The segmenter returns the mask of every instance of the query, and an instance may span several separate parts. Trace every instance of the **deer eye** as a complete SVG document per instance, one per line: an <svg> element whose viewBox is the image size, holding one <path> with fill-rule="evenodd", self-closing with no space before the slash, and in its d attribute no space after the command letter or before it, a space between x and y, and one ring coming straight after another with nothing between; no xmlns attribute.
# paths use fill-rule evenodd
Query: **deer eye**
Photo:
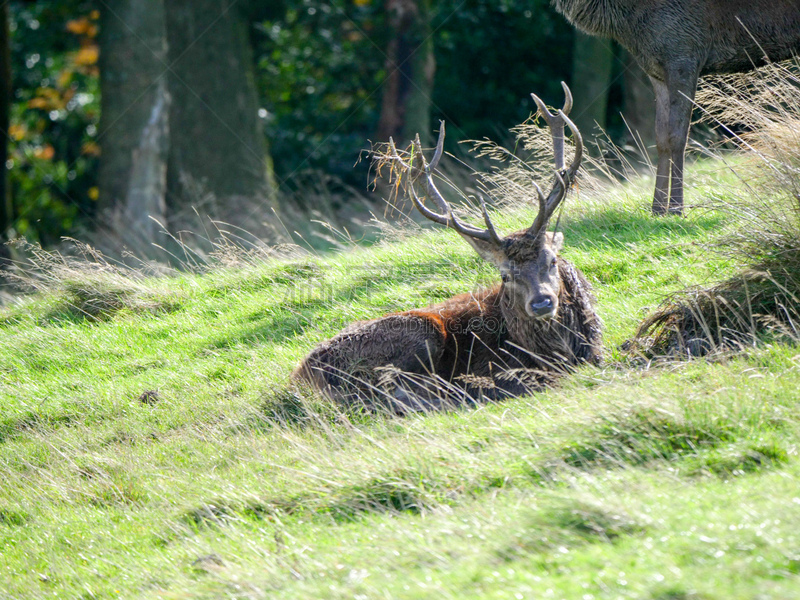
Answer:
<svg viewBox="0 0 800 600"><path fill-rule="evenodd" d="M511 279L510 274L505 272L501 273L501 281L504 283L509 283Z"/></svg>
<svg viewBox="0 0 800 600"><path fill-rule="evenodd" d="M553 269L555 269L557 264L557 259L555 258L553 258L550 264L550 268Z"/></svg>

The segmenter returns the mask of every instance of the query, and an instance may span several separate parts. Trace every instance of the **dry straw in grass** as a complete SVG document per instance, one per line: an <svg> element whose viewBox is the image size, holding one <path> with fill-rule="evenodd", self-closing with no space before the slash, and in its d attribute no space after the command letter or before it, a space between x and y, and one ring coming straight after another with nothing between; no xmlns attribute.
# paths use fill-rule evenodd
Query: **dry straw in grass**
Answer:
<svg viewBox="0 0 800 600"><path fill-rule="evenodd" d="M120 264L113 263L91 246L72 240L73 254L64 254L54 251L47 251L36 245L20 240L15 242L26 257L24 261L14 265L13 269L1 274L13 284L23 290L35 292L57 299L50 312L52 318L70 317L101 321L124 309L139 313L169 312L182 306L182 298L164 281L159 281L144 269L139 270Z"/></svg>

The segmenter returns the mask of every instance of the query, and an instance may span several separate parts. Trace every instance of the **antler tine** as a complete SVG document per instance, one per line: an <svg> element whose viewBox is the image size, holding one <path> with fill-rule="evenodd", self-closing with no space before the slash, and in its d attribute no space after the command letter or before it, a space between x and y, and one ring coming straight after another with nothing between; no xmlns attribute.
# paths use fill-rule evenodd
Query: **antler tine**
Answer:
<svg viewBox="0 0 800 600"><path fill-rule="evenodd" d="M440 125L439 134L435 151L430 163L430 168L433 169L437 168L440 160L443 154L444 147L445 129L445 121L440 119ZM420 139L417 133L417 141Z"/></svg>
<svg viewBox="0 0 800 600"><path fill-rule="evenodd" d="M489 218L485 202L481 199L483 217L487 225L487 230L477 228L459 221L450 206L439 191L435 184L433 173L443 155L445 131L444 123L442 120L436 148L429 164L425 158L418 134L413 143L415 150L419 153L426 182L427 192L427 197L431 198L441 212L436 213L425 207L423 200L418 195L414 186L413 176L409 171L409 186L412 202L419 212L428 219L453 229L462 235L499 245L501 241Z"/></svg>
<svg viewBox="0 0 800 600"><path fill-rule="evenodd" d="M530 232L539 232L544 226L545 228L548 219L547 208L548 202L541 189L535 181L531 181L537 193L539 209L533 224L529 229Z"/></svg>
<svg viewBox="0 0 800 600"><path fill-rule="evenodd" d="M542 100L534 94L530 94L536 104L538 109L549 125L550 120L557 118L558 111L555 113L551 113ZM566 116L571 112L573 105L573 97L570 89L566 83L562 80L561 84L565 95L565 101L561 110Z"/></svg>
<svg viewBox="0 0 800 600"><path fill-rule="evenodd" d="M564 81L562 81L561 84L565 94L565 102L563 108L560 110L565 114L563 115L567 115L571 112L573 105L573 97L570 89Z"/></svg>
<svg viewBox="0 0 800 600"><path fill-rule="evenodd" d="M410 183L409 188L411 192L411 198L412 202L419 212L428 219L442 225L449 226L450 222L449 215L442 215L434 212L427 208L419 197L412 183Z"/></svg>
<svg viewBox="0 0 800 600"><path fill-rule="evenodd" d="M451 210L448 204L437 188L433 179L433 172L437 165L443 153L444 133L443 126L440 130L439 137L432 161L429 164L425 158L420 139L419 134L416 135L413 145L420 157L426 179L426 185L428 189L428 194L436 204L440 211L449 215L451 214Z"/></svg>
<svg viewBox="0 0 800 600"><path fill-rule="evenodd" d="M581 134L575 124L568 118L567 114L572 107L572 96L567 85L562 82L566 97L564 109L557 110L555 114L549 112L538 97L532 95L536 103L549 125L554 139L554 149L556 156L555 182L546 199L539 186L533 183L536 190L539 202L539 211L534 222L528 231L534 236L538 236L543 232L556 209L563 200L569 188L572 184L582 161L583 151L583 142ZM574 137L575 153L572 161L568 169L563 168L563 138L564 125L568 126Z"/></svg>
<svg viewBox="0 0 800 600"><path fill-rule="evenodd" d="M483 197L479 196L481 207L482 214L489 233L492 239L492 242L498 245L500 245L502 242L495 229L490 219L485 201Z"/></svg>
<svg viewBox="0 0 800 600"><path fill-rule="evenodd" d="M573 134L575 147L575 151L573 159L569 168L566 173L568 182L571 184L581 164L584 149L582 136L576 125L567 116L565 112L559 111L565 122Z"/></svg>
<svg viewBox="0 0 800 600"><path fill-rule="evenodd" d="M560 170L564 168L564 135L565 117L571 111L573 104L573 98L570 89L563 80L561 83L565 94L565 102L563 108L552 113L538 96L531 94L539 112L543 117L550 129L553 143L555 169Z"/></svg>

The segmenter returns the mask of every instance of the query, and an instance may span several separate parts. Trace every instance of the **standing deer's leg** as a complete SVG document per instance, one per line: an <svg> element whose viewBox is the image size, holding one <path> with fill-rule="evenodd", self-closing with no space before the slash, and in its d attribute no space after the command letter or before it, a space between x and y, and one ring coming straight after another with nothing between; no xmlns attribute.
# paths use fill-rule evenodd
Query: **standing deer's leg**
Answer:
<svg viewBox="0 0 800 600"><path fill-rule="evenodd" d="M672 164L669 213L679 215L683 214L683 179L685 154L688 138L693 105L697 84L699 71L696 65L678 65L673 73L668 78L670 93L669 139Z"/></svg>
<svg viewBox="0 0 800 600"><path fill-rule="evenodd" d="M670 175L671 165L670 161L671 151L669 140L669 92L666 83L651 77L651 81L655 92L656 108L656 138L658 159L655 188L652 209L654 215L662 216L666 214L669 206Z"/></svg>
<svg viewBox="0 0 800 600"><path fill-rule="evenodd" d="M656 97L656 114L657 146L659 159L652 213L658 215L672 214L681 215L683 211L683 184L684 160L698 75L698 67L692 63L679 63L667 73L666 83L652 78ZM667 201L667 189L669 194Z"/></svg>

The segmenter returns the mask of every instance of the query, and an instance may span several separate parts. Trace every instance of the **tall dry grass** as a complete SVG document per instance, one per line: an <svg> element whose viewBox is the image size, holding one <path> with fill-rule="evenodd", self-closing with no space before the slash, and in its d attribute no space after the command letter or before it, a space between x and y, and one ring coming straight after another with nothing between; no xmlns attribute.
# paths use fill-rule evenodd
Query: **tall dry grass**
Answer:
<svg viewBox="0 0 800 600"><path fill-rule="evenodd" d="M704 122L724 133L726 140L748 159L733 166L740 184L706 203L711 207L734 215L737 226L714 244L714 250L724 253L739 262L742 268L740 274L709 288L685 290L671 296L641 324L631 347L649 356L668 355L694 356L751 346L766 338L800 340L800 62L792 61L771 65L754 72L718 77L706 82L699 91L697 101Z"/></svg>

